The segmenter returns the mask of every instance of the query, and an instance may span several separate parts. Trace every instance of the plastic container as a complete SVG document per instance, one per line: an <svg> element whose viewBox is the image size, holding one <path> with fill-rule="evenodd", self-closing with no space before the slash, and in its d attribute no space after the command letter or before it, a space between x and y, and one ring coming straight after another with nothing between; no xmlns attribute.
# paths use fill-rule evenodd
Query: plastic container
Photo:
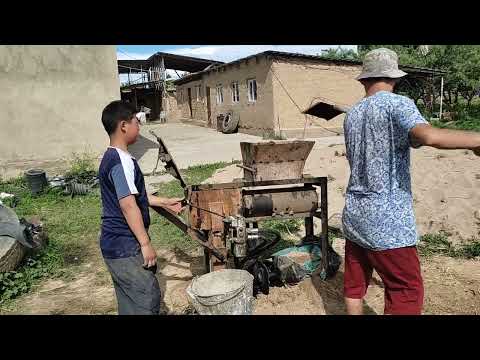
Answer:
<svg viewBox="0 0 480 360"><path fill-rule="evenodd" d="M31 169L27 171L26 171L25 175L31 191L33 194L37 194L41 192L42 192L44 187L47 186L47 180L45 171L40 169Z"/></svg>
<svg viewBox="0 0 480 360"><path fill-rule="evenodd" d="M201 315L251 315L253 311L253 304L254 300L253 293L253 276L248 272L244 270L232 269L224 269L222 270L214 271L193 279L186 291L195 310Z"/></svg>

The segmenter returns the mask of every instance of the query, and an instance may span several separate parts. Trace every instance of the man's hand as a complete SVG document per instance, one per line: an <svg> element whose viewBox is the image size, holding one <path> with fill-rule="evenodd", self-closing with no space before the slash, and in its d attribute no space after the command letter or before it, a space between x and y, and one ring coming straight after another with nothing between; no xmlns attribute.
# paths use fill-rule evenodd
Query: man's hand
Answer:
<svg viewBox="0 0 480 360"><path fill-rule="evenodd" d="M148 268L153 266L156 264L157 256L156 252L151 243L148 243L148 244L141 246L141 250L144 260L143 266Z"/></svg>

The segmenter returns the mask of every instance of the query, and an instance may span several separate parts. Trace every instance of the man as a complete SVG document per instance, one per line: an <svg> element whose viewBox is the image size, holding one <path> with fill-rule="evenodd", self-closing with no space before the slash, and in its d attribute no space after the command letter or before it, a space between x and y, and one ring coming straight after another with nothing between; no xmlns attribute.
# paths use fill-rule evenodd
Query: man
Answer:
<svg viewBox="0 0 480 360"><path fill-rule="evenodd" d="M393 93L395 83L407 73L398 69L398 58L396 53L388 49L382 48L371 51L365 56L362 73L357 78L365 88L366 96L347 113L344 128L347 156L351 171L343 214L343 226L346 239L344 293L348 314L362 314L363 302L374 269L383 280L385 291L385 314L421 314L424 295L423 281L416 246L418 239L413 208L410 172L410 147L430 146L441 149L472 149L476 155L480 155L480 134L469 132L433 128L425 121L412 100Z"/></svg>

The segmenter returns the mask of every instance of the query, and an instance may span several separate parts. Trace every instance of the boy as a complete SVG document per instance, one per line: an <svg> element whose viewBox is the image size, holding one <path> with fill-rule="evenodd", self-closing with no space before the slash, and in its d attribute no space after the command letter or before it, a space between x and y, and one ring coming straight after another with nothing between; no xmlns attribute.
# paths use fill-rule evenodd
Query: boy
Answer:
<svg viewBox="0 0 480 360"><path fill-rule="evenodd" d="M150 315L159 314L161 293L156 275L156 260L157 256L147 232L150 224L149 206L161 206L179 214L181 209L180 199L166 199L147 194L142 173L136 160L127 151L128 146L136 142L139 132L139 124L135 114L135 110L130 104L120 101L113 101L102 111L102 123L110 139L110 145L104 154L99 169L99 176L103 209L100 242L101 251L112 278L117 298L119 315L136 314Z"/></svg>
<svg viewBox="0 0 480 360"><path fill-rule="evenodd" d="M345 254L344 295L348 314L362 314L363 302L374 269L383 280L385 291L384 314L421 314L423 304L424 290L416 244L418 239L415 220L409 168L410 164L410 147L429 146L441 149L471 149L476 155L480 155L480 133L459 131L434 128L425 121L412 100L393 93L396 81L407 74L398 69L398 58L395 52L384 48L371 51L365 56L362 74L357 78L365 88L366 96L349 111L344 122L346 150L351 172L346 195L343 217L343 226L346 239Z"/></svg>

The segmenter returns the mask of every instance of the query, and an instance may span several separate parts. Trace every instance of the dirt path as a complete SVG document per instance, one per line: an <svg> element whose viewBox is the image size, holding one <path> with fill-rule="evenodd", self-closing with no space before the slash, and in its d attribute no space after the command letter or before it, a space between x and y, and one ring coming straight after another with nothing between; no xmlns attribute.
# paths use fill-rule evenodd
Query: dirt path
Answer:
<svg viewBox="0 0 480 360"><path fill-rule="evenodd" d="M113 286L108 272L100 258L80 266L73 279L67 280L51 279L41 283L29 294L20 298L15 304L15 308L8 314L116 314L116 301ZM173 252L161 249L157 251L159 257L158 266L159 270L158 277L163 296L162 307L162 312L169 314L182 314L188 309L188 302L185 290L192 278L192 274L201 274L201 257L192 257L180 252Z"/></svg>
<svg viewBox="0 0 480 360"><path fill-rule="evenodd" d="M425 290L424 314L467 314L476 315L480 313L480 260L463 260L440 256L434 257L421 259ZM313 315L322 314L337 315L346 314L342 295L344 268L343 264L344 240L336 239L334 245L335 250L342 255L342 265L334 278L327 281L323 281L315 275L296 286L285 288L273 288L268 296L260 295L256 304L256 313L263 314L293 315L298 314ZM382 281L375 272L367 294L364 309L364 314L383 314L384 295Z"/></svg>

